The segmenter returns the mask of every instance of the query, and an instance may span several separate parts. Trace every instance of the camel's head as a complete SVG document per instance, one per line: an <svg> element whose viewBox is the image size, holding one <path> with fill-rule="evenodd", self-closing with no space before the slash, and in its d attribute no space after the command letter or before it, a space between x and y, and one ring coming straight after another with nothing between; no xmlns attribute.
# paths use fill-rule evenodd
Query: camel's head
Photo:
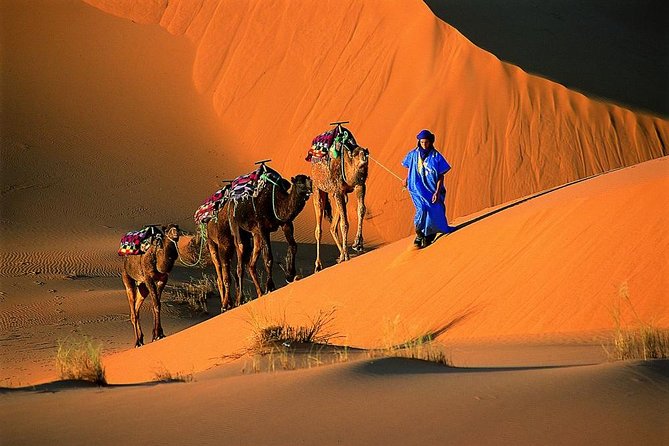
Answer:
<svg viewBox="0 0 669 446"><path fill-rule="evenodd" d="M302 174L298 174L297 176L291 178L291 189L296 193L298 197L302 199L306 202L311 194L313 185L310 177Z"/></svg>
<svg viewBox="0 0 669 446"><path fill-rule="evenodd" d="M163 227L163 231L167 239L171 241L178 242L179 238L182 234L182 232L176 224L167 224L169 225Z"/></svg>
<svg viewBox="0 0 669 446"><path fill-rule="evenodd" d="M355 183L359 184L364 183L368 175L368 171L369 149L357 146L354 149L348 152L349 157L353 167L354 174L356 178Z"/></svg>

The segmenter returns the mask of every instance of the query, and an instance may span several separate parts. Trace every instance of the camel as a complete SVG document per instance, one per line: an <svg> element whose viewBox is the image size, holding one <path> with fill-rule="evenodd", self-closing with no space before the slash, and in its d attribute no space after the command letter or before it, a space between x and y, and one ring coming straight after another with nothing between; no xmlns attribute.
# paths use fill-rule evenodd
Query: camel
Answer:
<svg viewBox="0 0 669 446"><path fill-rule="evenodd" d="M369 153L368 149L358 146L350 132L339 123L335 123L337 127L336 137L333 144L334 148L340 155L336 158L332 156L317 158L311 158L311 176L313 180L314 198L313 202L316 216L315 236L317 249L315 265L315 273L323 269L320 257L320 247L322 232L322 220L324 215L330 222L330 231L340 253L338 262L349 260L347 241L349 224L346 207L348 193L355 191L357 202L357 212L358 220L357 231L352 249L358 252L363 251L363 235L362 231L363 221L366 210L364 201L366 192L366 182L368 174L368 161ZM335 202L335 208L333 214L330 197Z"/></svg>
<svg viewBox="0 0 669 446"><path fill-rule="evenodd" d="M229 219L230 212L233 210L234 202L229 200L217 211L217 218L207 221L207 244L212 262L216 271L218 292L221 298L221 313L232 308L231 301L231 282L230 275L232 262L233 258L236 254L233 235L230 228ZM244 252L245 254L251 249L250 236L246 231L240 231L240 235L245 246ZM237 291L236 307L240 305L241 297L241 292ZM243 260L248 266L248 255Z"/></svg>
<svg viewBox="0 0 669 446"><path fill-rule="evenodd" d="M253 240L253 249L248 264L248 270L254 284L258 298L263 294L255 268L261 249L263 255L266 277L264 288L265 294L276 289L272 276L273 258L270 241L270 234L281 228L289 245L286 257L285 276L288 283L295 279L295 258L297 247L294 237L293 221L303 209L312 191L312 181L308 176L300 174L291 178L290 182L282 178L274 171L263 165L263 169L270 174L270 179L259 192L256 197L248 197L228 204L227 214L230 231L233 236L237 259L242 259L244 255L243 231L250 233ZM243 277L243 262L237 261L237 305L240 304ZM219 215L219 230L222 223ZM220 230L219 235L226 232Z"/></svg>
<svg viewBox="0 0 669 446"><path fill-rule="evenodd" d="M149 296L151 300L154 320L153 335L152 341L165 337L160 319L161 295L178 255L177 245L181 232L176 224L161 227L163 238L153 242L149 248L142 254L125 256L124 261L122 278L126 291L130 308L130 317L135 336L135 348L144 345L143 334L141 329L139 312L145 298Z"/></svg>

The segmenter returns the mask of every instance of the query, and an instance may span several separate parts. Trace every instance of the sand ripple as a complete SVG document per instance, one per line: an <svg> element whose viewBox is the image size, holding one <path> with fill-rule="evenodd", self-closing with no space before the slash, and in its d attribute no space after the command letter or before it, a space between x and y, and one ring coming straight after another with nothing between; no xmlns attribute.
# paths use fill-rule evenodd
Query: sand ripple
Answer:
<svg viewBox="0 0 669 446"><path fill-rule="evenodd" d="M74 276L116 277L120 276L121 264L115 255L96 251L85 252L81 251L68 252L64 251L37 251L33 252L0 252L0 277L13 277L31 274Z"/></svg>

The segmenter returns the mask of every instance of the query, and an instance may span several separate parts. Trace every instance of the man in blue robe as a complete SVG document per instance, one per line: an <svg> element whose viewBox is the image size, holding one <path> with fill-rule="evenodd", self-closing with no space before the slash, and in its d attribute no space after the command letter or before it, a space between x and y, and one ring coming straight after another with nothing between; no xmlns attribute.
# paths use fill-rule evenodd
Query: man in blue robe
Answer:
<svg viewBox="0 0 669 446"><path fill-rule="evenodd" d="M427 130L422 130L417 136L418 143L416 148L410 151L401 164L409 169L405 184L410 194L416 210L414 221L417 236L413 243L419 248L424 248L432 242L438 233L448 234L455 229L449 226L446 218L444 176L451 168L447 161L434 147L435 136Z"/></svg>

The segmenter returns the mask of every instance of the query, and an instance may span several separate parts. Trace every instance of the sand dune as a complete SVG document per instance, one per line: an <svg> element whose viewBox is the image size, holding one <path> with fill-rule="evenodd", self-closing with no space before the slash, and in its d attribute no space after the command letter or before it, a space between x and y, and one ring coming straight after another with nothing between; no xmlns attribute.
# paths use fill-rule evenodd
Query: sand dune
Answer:
<svg viewBox="0 0 669 446"><path fill-rule="evenodd" d="M225 379L213 373L194 383L102 389L46 387L44 392L1 394L0 425L9 438L19 438L32 444L45 444L58 441L74 445L84 444L94 436L100 444L117 444L121 441L139 444L159 443L240 444L382 444L397 445L411 443L451 445L472 444L638 444L660 445L669 434L665 421L669 407L667 393L668 378L666 361L648 364L622 363L570 368L479 370L451 370L417 361L387 359L364 361L324 368L275 374L265 374ZM42 411L39 419L27 424L36 407Z"/></svg>
<svg viewBox="0 0 669 446"><path fill-rule="evenodd" d="M527 72L551 79L569 88L638 110L645 110L650 113L669 116L669 32L667 26L668 9L666 3L661 0L621 1L591 0L584 2L540 2L489 0L426 0L427 4L436 15L459 31L476 45L492 53L502 60L518 66Z"/></svg>
<svg viewBox="0 0 669 446"><path fill-rule="evenodd" d="M476 46L419 1L262 2L86 0L37 0L30 2L0 0L2 71L0 230L0 434L11 443L216 443L245 443L446 444L664 444L669 403L666 361L603 364L618 308L624 325L646 323L669 329L669 200L669 121L597 100L525 71ZM301 280L216 318L189 312L167 300L162 311L166 338L134 350L116 251L121 234L146 224L174 222L191 231L193 210L226 179L250 171L256 159L273 158L272 165L287 176L310 170L304 159L311 139L338 119L347 119L360 144L369 147L375 161L403 176L399 163L421 128L431 128L453 169L447 177L449 218L459 229L421 252L411 246L412 206L398 179L373 162L369 182L365 241L375 249L338 266L330 250L325 270L313 276L313 217L308 206L296 223ZM457 369L401 359L364 359L312 370L243 376L239 354L249 345L254 317L303 325L321 312L333 311L334 344L369 349L430 334L446 349ZM77 383L59 382L53 358L58 339L87 335L103 342L103 360L111 387L90 389ZM194 377L194 383L147 386L162 371ZM178 285L211 270L175 268L170 283ZM145 333L152 317L145 307L142 316Z"/></svg>
<svg viewBox="0 0 669 446"><path fill-rule="evenodd" d="M192 76L198 90L211 99L232 147L253 147L257 157L274 158L280 171L297 172L309 168L302 159L312 137L326 129L329 121L348 119L360 143L369 147L374 158L404 176L399 162L415 142L414 136L420 128L430 127L455 170L447 177L449 217L456 218L574 180L668 154L665 143L669 138L667 121L592 100L547 80L532 76L473 45L451 26L437 19L422 1L340 2L318 6L317 13L293 2L277 2L258 9L255 4L220 1L152 3L151 13L133 7L134 2L89 2L117 15L142 22L158 23L172 34L187 36L196 47ZM369 176L369 241L378 243L395 240L410 233L411 204L401 195L399 181L376 166ZM309 237L308 225L299 232Z"/></svg>
<svg viewBox="0 0 669 446"><path fill-rule="evenodd" d="M440 240L428 250L416 251L407 238L300 281L244 306L150 345L109 357L106 371L111 382L139 382L151 379L159 365L174 371L199 371L226 362L223 358L244 349L250 343L253 318L277 322L284 318L293 326L305 325L322 310L336 309L332 330L342 336L336 343L365 348L378 348L388 342L399 343L433 332L442 343L461 341L575 337L596 341L615 327L612 315L624 288L628 291L633 308L623 302L620 306L625 323L649 322L659 327L669 327L669 306L666 301L669 236L665 228L669 219L669 204L663 191L669 186L669 158L666 157L563 188L509 208L467 226Z"/></svg>

